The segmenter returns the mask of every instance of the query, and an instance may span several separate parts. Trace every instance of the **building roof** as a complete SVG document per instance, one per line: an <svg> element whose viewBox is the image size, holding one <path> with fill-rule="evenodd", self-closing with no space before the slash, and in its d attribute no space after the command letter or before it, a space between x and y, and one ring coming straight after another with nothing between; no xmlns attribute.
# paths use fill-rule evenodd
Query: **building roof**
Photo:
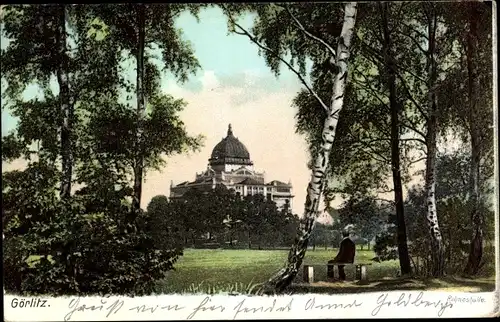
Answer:
<svg viewBox="0 0 500 322"><path fill-rule="evenodd" d="M238 183L238 184L249 185L264 185L264 183L259 181L252 178L245 178L245 179L239 182Z"/></svg>
<svg viewBox="0 0 500 322"><path fill-rule="evenodd" d="M291 187L291 185L277 180L274 180L270 182L266 185L278 186L285 187Z"/></svg>
<svg viewBox="0 0 500 322"><path fill-rule="evenodd" d="M250 155L247 149L244 144L239 141L233 134L231 124L229 124L228 129L227 136L218 143L213 149L210 160L210 164L253 164L250 160Z"/></svg>

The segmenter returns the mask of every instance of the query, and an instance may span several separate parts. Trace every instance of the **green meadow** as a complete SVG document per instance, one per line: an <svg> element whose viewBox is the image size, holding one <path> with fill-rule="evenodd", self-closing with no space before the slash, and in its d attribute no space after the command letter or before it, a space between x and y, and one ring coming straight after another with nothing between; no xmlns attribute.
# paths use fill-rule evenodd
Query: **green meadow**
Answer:
<svg viewBox="0 0 500 322"><path fill-rule="evenodd" d="M204 293L213 294L221 292L250 293L258 293L260 284L266 281L284 265L288 254L288 250L259 250L197 249L186 249L175 265L175 269L168 272L166 278L158 282L156 291L160 294L177 293L185 294L190 293ZM314 251L308 250L305 256L303 265L314 265L314 282L310 284L304 283L301 269L288 293L303 293L308 292L333 294L406 290L433 290L467 292L487 292L495 290L495 280L494 276L469 279L453 276L436 279L403 278L398 276L399 268L399 262L395 260L378 263L370 260L375 256L372 250L356 250L355 263L368 263L367 270L368 281L354 281L355 273L353 266L346 268L347 282L326 282L326 262L334 257L338 249L318 249ZM32 265L38 260L39 256L33 256L28 260Z"/></svg>
<svg viewBox="0 0 500 322"><path fill-rule="evenodd" d="M169 272L166 278L158 284L157 293L206 293L229 292L249 293L258 288L258 284L263 283L283 266L287 258L288 250L250 250L204 249L185 249L184 254L176 264L174 270ZM374 256L373 250L357 250L355 262L362 263L372 263L367 267L368 281L364 282L354 281L354 267L346 268L348 282L326 283L326 262L335 256L337 249L330 249L326 250L318 248L314 251L310 250L305 254L304 265L314 265L315 275L315 282L311 284L302 283L302 274L301 270L289 292L347 293L356 292L374 292L384 290L398 290L402 289L417 290L442 289L458 291L488 291L494 289L494 277L470 280L456 277L448 277L437 280L433 279L420 280L398 277L399 261L390 261L379 263L370 261Z"/></svg>

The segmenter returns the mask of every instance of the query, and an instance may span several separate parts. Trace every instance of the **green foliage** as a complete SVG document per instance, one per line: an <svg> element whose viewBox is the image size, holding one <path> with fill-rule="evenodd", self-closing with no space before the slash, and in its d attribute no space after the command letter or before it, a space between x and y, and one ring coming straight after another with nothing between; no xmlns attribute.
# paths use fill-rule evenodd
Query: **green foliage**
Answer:
<svg viewBox="0 0 500 322"><path fill-rule="evenodd" d="M377 234L381 233L384 229L384 225L386 222L389 215L387 209L387 205L377 203L377 201L369 197L362 197L360 198L352 197L344 203L339 210L339 218L341 226L344 227L348 225L352 225L351 233L356 237L365 239L369 242L373 240ZM390 202L388 206L392 206Z"/></svg>
<svg viewBox="0 0 500 322"><path fill-rule="evenodd" d="M146 213L131 210L133 160L139 155L145 160L145 169L158 168L166 163L163 157L197 148L202 138L189 136L177 114L186 106L184 101L159 93L160 65L183 81L197 68L198 64L188 44L182 41L179 31L174 27L173 19L186 8L196 13L198 6L186 5L147 5L148 46L160 45L163 54L159 64L151 63L152 57L147 56L145 86L148 97L148 112L143 121L144 134L140 143L135 138L137 123L136 115L128 102L134 86L123 76L126 54L134 49L134 35L127 32L134 14L127 6L51 5L25 5L4 7L3 35L11 41L2 52L2 80L7 82L7 90L3 93L2 108L8 108L19 121L15 130L2 138L2 160L9 161L21 158L28 162L27 169L2 173L2 208L5 238L4 249L6 268L7 291L25 294L150 294L154 289L155 282L165 276L165 272L171 269L183 250L173 243L156 244L151 232L155 226L155 218ZM72 178L77 183L70 199L61 200L58 192L61 176L60 170L61 150L61 129L66 121L71 124L66 142L71 149ZM28 101L22 93L29 86L36 86L38 96ZM66 42L61 46L61 16L65 16ZM59 92L65 80L70 90L65 98ZM74 114L61 110L61 103L67 104ZM61 65L65 70L68 80L61 79Z"/></svg>
<svg viewBox="0 0 500 322"><path fill-rule="evenodd" d="M484 154L491 153L493 133L488 125L492 125L493 120L492 107L492 83L493 71L491 57L491 39L492 35L491 24L477 24L477 53L474 62L477 68L477 77L480 85L479 94L475 101L475 118L471 119L469 108L470 95L467 83L468 79L467 56L467 34L469 26L470 9L477 10L477 19L481 21L491 21L492 14L491 7L486 3L469 4L457 3L449 6L444 12L443 17L448 28L446 34L449 40L453 45L453 54L447 63L446 77L439 89L442 94L438 96L441 109L440 116L440 121L444 130L449 134L466 142L470 142L470 133L473 124L478 124L481 138L480 144Z"/></svg>
<svg viewBox="0 0 500 322"><path fill-rule="evenodd" d="M6 38L18 40L10 43L6 50L2 50L2 76L8 81L8 86L5 94L11 97L15 97L20 94L30 82L36 81L43 84L48 84L51 74L54 73L57 66L54 62L61 58L59 54L55 52L56 42L55 32L57 27L57 6L52 5L42 7L30 5L23 5L21 6L6 6L2 8L3 14L3 32Z"/></svg>
<svg viewBox="0 0 500 322"><path fill-rule="evenodd" d="M164 196L157 196L153 198L148 206L148 213L153 219L155 223L151 228L158 243L164 243L166 239L172 244L186 246L198 246L203 247L209 243L215 243L221 247L241 247L244 241L248 247L273 247L290 244L293 240L298 224L298 218L286 208L278 210L275 203L266 199L261 195L250 195L243 198L233 191L222 186L212 190L203 191L196 189L190 189L181 198L169 200Z"/></svg>
<svg viewBox="0 0 500 322"><path fill-rule="evenodd" d="M318 246L324 246L325 248L330 247L338 247L342 238L341 229L336 229L335 225L325 225L320 223L316 223L313 231L311 237L311 243L314 249Z"/></svg>
<svg viewBox="0 0 500 322"><path fill-rule="evenodd" d="M2 136L2 143L1 141L2 149L2 161L6 161L7 162L20 158L23 153L24 147L24 145L20 142L19 141L13 133L4 136Z"/></svg>
<svg viewBox="0 0 500 322"><path fill-rule="evenodd" d="M114 4L99 4L91 8L94 15L101 20L106 29L106 36L112 43L116 43L123 51L135 57L137 52L138 36L136 28L141 7L144 8L145 30L146 37L145 41L147 49L158 48L161 52L160 60L163 65L163 70L170 72L181 81L186 81L189 75L197 70L200 66L189 43L182 39L182 31L175 27L175 20L181 13L188 11L196 16L201 6L190 4L131 4L118 6ZM146 72L150 71L151 75L159 75L156 64L146 62ZM146 56L150 55L146 51ZM147 61L152 57L148 57Z"/></svg>
<svg viewBox="0 0 500 322"><path fill-rule="evenodd" d="M470 220L470 202L467 189L469 185L468 166L468 155L461 150L453 154L443 154L438 156L436 170L439 174L436 187L437 209L439 214L440 226L445 248L445 272L450 275L460 274L467 259L470 246L470 237L472 233L472 224ZM426 211L426 202L425 193L421 186L414 186L408 191L405 203L405 210L408 221L407 225L409 245L409 251L412 258L415 274L422 276L426 276L431 273L430 242L429 232L421 227L427 227L425 215ZM390 225L388 231L377 237L374 249L379 260L388 260L398 258L395 250L396 238L395 232ZM481 201L480 210L484 215L485 219L484 228L484 238L487 242L492 240L494 235L494 213L486 197ZM491 271L492 248L485 249L485 253L482 263L482 275L488 275ZM489 193L484 191L485 196Z"/></svg>
<svg viewBox="0 0 500 322"><path fill-rule="evenodd" d="M384 232L377 235L375 239L375 244L373 249L377 256L373 259L376 261L388 261L397 259L399 257L398 255L396 233L389 231L388 232Z"/></svg>
<svg viewBox="0 0 500 322"><path fill-rule="evenodd" d="M180 250L171 248L159 248L154 246L147 227L151 225L151 219L145 214L139 217L139 229L135 232L125 233L127 228L124 214L130 213L130 206L123 204L123 191L115 191L114 185L95 187L79 190L69 203L58 200L55 185L55 168L41 162L30 164L25 171L8 172L3 174L3 220L5 240L4 248L6 291L24 294L150 294L154 289L154 282L164 277L165 271L170 270L180 254ZM36 254L38 259L28 264L28 259Z"/></svg>

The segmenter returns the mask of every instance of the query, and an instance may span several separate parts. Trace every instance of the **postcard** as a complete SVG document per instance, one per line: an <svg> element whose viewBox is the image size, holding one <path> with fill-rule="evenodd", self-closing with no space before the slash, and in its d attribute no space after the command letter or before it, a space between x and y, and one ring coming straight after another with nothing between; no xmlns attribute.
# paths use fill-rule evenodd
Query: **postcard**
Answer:
<svg viewBox="0 0 500 322"><path fill-rule="evenodd" d="M490 317L499 316L499 224L498 111L496 2L489 1L429 2L345 2L49 4L1 5L2 196L4 317L5 321L185 320L388 318L427 317Z"/></svg>

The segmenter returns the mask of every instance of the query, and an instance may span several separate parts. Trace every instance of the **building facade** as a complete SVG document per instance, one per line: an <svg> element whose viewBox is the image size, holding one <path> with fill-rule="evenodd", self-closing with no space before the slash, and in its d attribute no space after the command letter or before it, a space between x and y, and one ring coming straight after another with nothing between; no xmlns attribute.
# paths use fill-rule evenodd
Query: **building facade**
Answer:
<svg viewBox="0 0 500 322"><path fill-rule="evenodd" d="M253 163L250 158L250 154L244 144L239 141L234 135L230 124L229 124L227 136L218 143L213 149L211 156L208 161L207 170L195 174L195 180L191 182L186 181L176 185L172 182L170 188L170 198L177 198L181 197L190 189L195 188L201 190L209 190L221 185L233 190L243 196L260 194L275 202L278 208L282 209L285 204L289 203L289 209L292 209L293 190L290 182L286 183L277 180L273 180L266 183L264 173L255 171Z"/></svg>

